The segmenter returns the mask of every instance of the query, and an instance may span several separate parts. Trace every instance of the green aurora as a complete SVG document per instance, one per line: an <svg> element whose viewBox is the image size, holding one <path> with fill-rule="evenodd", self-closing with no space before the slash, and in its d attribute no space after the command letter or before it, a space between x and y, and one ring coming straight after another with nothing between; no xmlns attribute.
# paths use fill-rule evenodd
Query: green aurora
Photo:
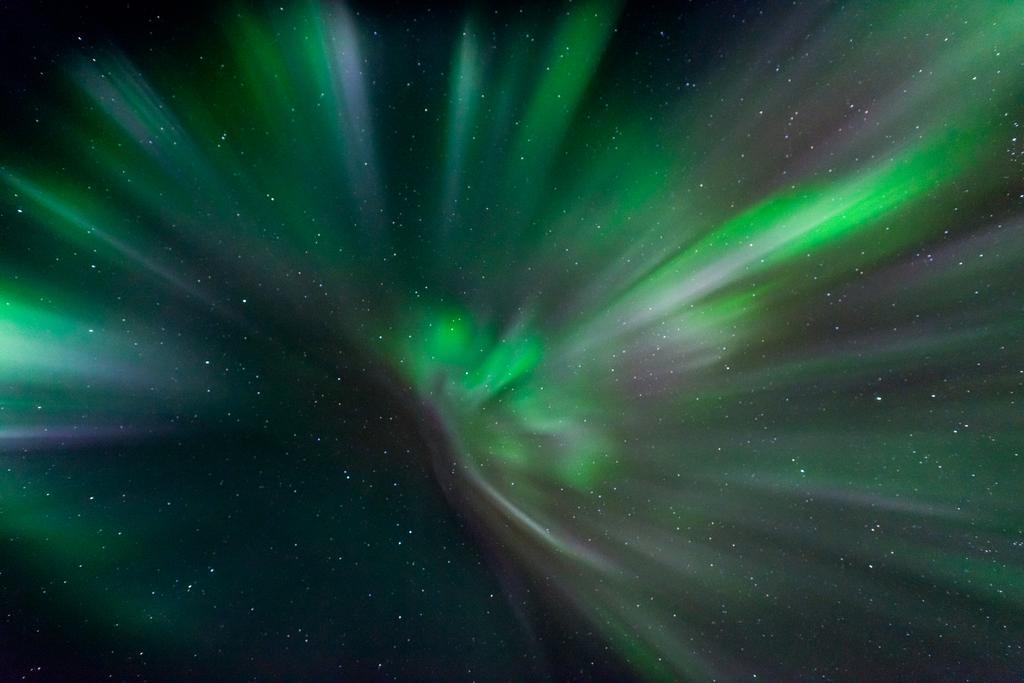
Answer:
<svg viewBox="0 0 1024 683"><path fill-rule="evenodd" d="M434 477L502 569L524 577L534 600L564 607L638 677L653 679L852 678L886 628L907 642L877 655L879 676L1020 676L1024 662L1024 430L1018 397L1024 382L1024 317L1020 271L1024 261L1024 4L997 2L916 2L821 5L762 16L692 78L646 45L622 47L619 4L578 1L559 11L469 12L456 26L368 16L333 4L223 13L190 54L152 52L134 61L111 49L85 49L53 83L45 146L4 140L0 304L0 534L11 562L52 588L41 601L73 610L103 642L162 643L176 653L231 647L204 633L214 619L195 602L148 588L167 565L153 547L179 524L150 497L93 507L90 490L116 499L115 471L93 468L80 449L142 454L178 438L201 454L208 421L268 440L299 432L259 407L267 395L288 395L299 421L331 422L320 384L350 381L330 367L339 357L435 431ZM180 524L220 517L214 502L203 501ZM913 669L907 659L939 651L936 668ZM422 33L417 60L402 49L409 31ZM285 473L303 445L274 456Z"/></svg>

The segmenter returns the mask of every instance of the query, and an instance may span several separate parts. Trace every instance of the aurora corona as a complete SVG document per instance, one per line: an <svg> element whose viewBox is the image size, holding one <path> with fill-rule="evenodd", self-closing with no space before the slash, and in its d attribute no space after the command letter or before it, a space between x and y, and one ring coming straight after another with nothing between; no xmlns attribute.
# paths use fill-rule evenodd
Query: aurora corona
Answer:
<svg viewBox="0 0 1024 683"><path fill-rule="evenodd" d="M188 44L153 52L85 43L23 104L35 128L0 144L0 463L0 572L7 616L4 676L49 675L377 680L649 679L654 680L1013 680L1024 674L1024 431L1019 397L1024 381L1024 109L1024 3L871 1L810 4L737 14L664 11L661 31L636 6L584 1L559 8L377 11L328 2L215 13ZM70 654L59 664L37 656L52 647Z"/></svg>

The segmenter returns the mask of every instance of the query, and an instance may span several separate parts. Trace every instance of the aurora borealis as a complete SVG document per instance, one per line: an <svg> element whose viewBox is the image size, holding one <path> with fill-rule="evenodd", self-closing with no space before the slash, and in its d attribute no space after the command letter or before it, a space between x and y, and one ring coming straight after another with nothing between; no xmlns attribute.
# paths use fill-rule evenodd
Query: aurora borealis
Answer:
<svg viewBox="0 0 1024 683"><path fill-rule="evenodd" d="M1 9L7 67L0 177L0 680L1020 680L1024 673L1024 189L1024 3L991 0L745 3L400 4L326 1L191 7L176 5Z"/></svg>

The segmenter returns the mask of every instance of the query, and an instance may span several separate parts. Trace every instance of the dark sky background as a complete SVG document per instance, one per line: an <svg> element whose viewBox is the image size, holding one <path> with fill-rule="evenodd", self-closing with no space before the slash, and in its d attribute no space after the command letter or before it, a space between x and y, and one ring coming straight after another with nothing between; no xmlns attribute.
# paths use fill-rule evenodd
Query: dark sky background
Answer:
<svg viewBox="0 0 1024 683"><path fill-rule="evenodd" d="M36 527L0 533L0 680L587 680L632 681L640 669L605 639L616 625L585 620L558 592L556 570L521 571L522 548L503 545L516 529L484 529L446 476L455 449L431 412L381 359L349 339L332 336L320 318L345 318L347 302L296 309L270 295L246 305L258 332L195 299L166 295L140 273L101 268L87 287L75 272L81 252L5 208L0 223L0 267L12 282L19 273L79 297L115 318L125 309L202 349L224 386L241 391L194 406L173 394L140 406L145 423L167 426L109 442L82 440L70 448L2 452L45 512ZM753 600L769 617L744 622L721 605L701 611L693 600L693 643L716 642L718 653L744 650L734 672L754 660L763 672L862 681L897 672L929 678L991 673L1010 659L976 657L984 628L964 638L964 653L942 641L944 628L970 630L977 624L1020 626L1013 603L967 584L937 600L946 585L897 566L877 584L809 581L808 591L835 592L836 604L787 593L781 610ZM76 57L114 49L127 55L158 88L173 63L178 78L204 74L197 62L215 54L236 4L163 0L123 2L0 2L0 166L36 162L58 181L77 167L60 134L83 120L69 112L68 64ZM408 141L435 134L444 121L420 115L423 102L443 112L453 37L467 16L485 16L497 30L517 26L522 8L536 26L554 25L560 11L542 3L406 3L360 0L350 3L362 31L389 34L373 84L381 159L390 208L406 222L391 282L370 282L367 310L426 279L429 243L414 221L433 183ZM707 83L721 64L751 51L749 39L773 27L763 18L772 2L627 3L586 97L587 112L627 112L634 123L676 110L683 90ZM853 503L811 508L807 498L778 496L763 507L780 518L776 537L758 537L760 518L733 531L754 557L767 547L842 577L862 556L844 546L844 529L866 532ZM858 402L859 361L853 360L832 385L815 377L793 395L808 415L809 433L820 436L817 409L823 404L873 485L876 443L893 444L893 471L918 458L909 428L886 426L876 442L860 441L860 426L877 419L874 394L889 390L880 370ZM819 302L817 275L798 262L778 288L807 306L764 314L827 350L839 325L875 334L868 317L891 329L889 301L847 306L836 314ZM756 462L788 459L772 440L759 452L729 418L750 419L760 435L782 433L788 416L767 370L756 387L766 408L741 392L733 405L690 416L695 431L713 422ZM880 610L856 610L875 599L860 587L881 585L908 602L927 595L932 610L952 609L949 621L912 630ZM183 273L203 273L222 302L237 300L244 287L182 244L175 244ZM774 150L787 148L790 131L812 142L833 132L780 115ZM568 131L569 145L582 141L566 166L592 152L587 135L604 123L596 115ZM830 74L852 47L842 44L793 69ZM975 540L950 522L950 558ZM842 283L853 275L828 273L831 263L846 262L823 249L818 271ZM56 404L90 400L90 394L49 387ZM780 173L754 188L758 199L791 182ZM1017 198L1006 195L983 220L1011 215ZM760 345L750 352L749 368L769 367L774 359ZM946 538L937 532L934 547L921 542L923 565L948 558L932 551ZM724 579L720 587L743 605L748 576L741 576L736 590ZM780 332L776 360L800 359ZM6 507L0 488L0 513L22 521L14 496ZM506 255L484 239L478 249L499 264ZM989 196L977 192L955 208L968 213ZM304 285L288 271L287 290L298 299ZM839 90L860 78L840 73L829 86ZM889 510L910 539L920 530ZM1020 381L1006 360L1003 388ZM726 141L731 122L716 120L714 131ZM716 492L696 485L693 506ZM938 304L940 323L954 327L957 320ZM663 443L673 444L691 435L665 431ZM916 277L929 266L917 259L906 270ZM807 521L835 534L804 534ZM820 456L819 442L808 438L807 457ZM829 12L795 12L812 23ZM963 399L968 409L984 412L974 395ZM628 512L645 502L628 500L615 513ZM951 224L967 234L983 222ZM0 398L18 395L19 387L0 387ZM864 557L877 551L870 541L860 541ZM276 3L252 5L272 16ZM1011 280L993 299L1020 287ZM907 257L893 250L885 267ZM455 273L453 290L469 278ZM1016 257L1011 244L1001 265ZM413 82L407 96L396 85ZM713 532L726 545L728 531Z"/></svg>

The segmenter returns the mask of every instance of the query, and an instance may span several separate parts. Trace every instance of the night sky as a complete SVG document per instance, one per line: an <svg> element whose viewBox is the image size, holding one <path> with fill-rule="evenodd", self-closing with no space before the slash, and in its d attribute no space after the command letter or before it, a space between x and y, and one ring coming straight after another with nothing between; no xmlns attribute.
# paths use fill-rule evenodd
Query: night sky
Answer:
<svg viewBox="0 0 1024 683"><path fill-rule="evenodd" d="M0 2L0 680L296 680L380 681L885 680L1018 681L1024 674L1024 3L991 0L933 1L446 4L375 2Z"/></svg>

